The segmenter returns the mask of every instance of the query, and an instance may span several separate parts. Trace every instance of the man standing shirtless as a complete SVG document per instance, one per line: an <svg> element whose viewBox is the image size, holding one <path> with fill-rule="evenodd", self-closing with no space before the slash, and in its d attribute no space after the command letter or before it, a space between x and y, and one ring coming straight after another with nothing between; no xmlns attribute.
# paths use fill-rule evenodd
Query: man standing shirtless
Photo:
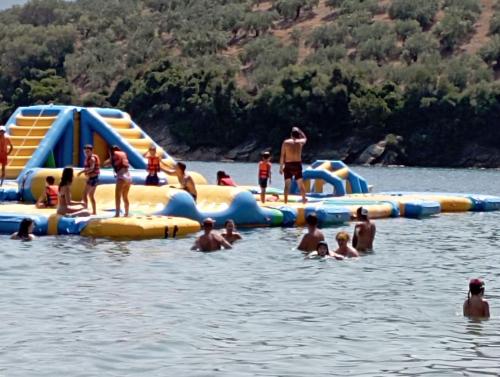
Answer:
<svg viewBox="0 0 500 377"><path fill-rule="evenodd" d="M206 218L203 222L203 228L204 234L198 237L191 249L191 250L195 250L205 252L217 251L224 247L224 249L231 249L232 247L230 243L223 237L218 233L213 230L214 225L215 221L210 218Z"/></svg>
<svg viewBox="0 0 500 377"><path fill-rule="evenodd" d="M284 174L285 183L284 194L284 203L287 204L291 183L291 179L294 178L298 184L301 194L303 203L307 202L302 173L302 149L307 141L306 135L297 127L292 127L291 138L285 140L282 144L280 162L280 174Z"/></svg>
<svg viewBox="0 0 500 377"><path fill-rule="evenodd" d="M373 242L375 237L376 231L376 225L369 220L368 214L368 210L360 206L357 211L357 219L361 221L360 223L356 224L354 232L352 244L355 249L360 252L368 252L373 250Z"/></svg>

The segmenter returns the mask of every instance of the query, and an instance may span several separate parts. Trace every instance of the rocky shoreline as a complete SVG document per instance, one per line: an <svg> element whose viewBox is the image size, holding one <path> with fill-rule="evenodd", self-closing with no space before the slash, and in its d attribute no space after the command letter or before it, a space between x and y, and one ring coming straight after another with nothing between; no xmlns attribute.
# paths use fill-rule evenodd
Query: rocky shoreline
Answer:
<svg viewBox="0 0 500 377"><path fill-rule="evenodd" d="M341 160L349 164L371 166L401 166L463 168L500 168L500 149L473 141L467 143L461 148L455 148L448 150L437 150L430 147L426 150L415 150L400 135L388 134L384 138L376 139L360 136L351 135L333 142L327 142L322 146L308 145L304 152L304 161L309 162L320 159ZM216 161L255 162L259 161L261 152L267 150L271 151L274 161L278 161L280 151L261 144L256 140L250 140L233 148L213 147L204 146L195 148L176 140L164 128L161 133L154 127L145 127L147 132L154 136L159 143L166 151L177 159L196 161Z"/></svg>

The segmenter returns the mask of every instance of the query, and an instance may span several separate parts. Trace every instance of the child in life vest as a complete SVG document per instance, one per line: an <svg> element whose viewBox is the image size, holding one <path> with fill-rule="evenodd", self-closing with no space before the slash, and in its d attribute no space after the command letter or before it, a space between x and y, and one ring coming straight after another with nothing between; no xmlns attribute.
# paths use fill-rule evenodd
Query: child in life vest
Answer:
<svg viewBox="0 0 500 377"><path fill-rule="evenodd" d="M100 168L100 160L98 155L93 153L93 146L89 144L84 146L85 161L84 164L84 169L78 173L78 177L84 173L87 178L86 184L83 195L83 202L87 208L88 204L89 197L91 202L92 208L92 214L96 216L96 207L95 194L96 188L99 182Z"/></svg>
<svg viewBox="0 0 500 377"><path fill-rule="evenodd" d="M218 171L217 174L217 185L222 186L231 186L235 187L237 186L236 184L230 176L224 171Z"/></svg>
<svg viewBox="0 0 500 377"><path fill-rule="evenodd" d="M150 186L159 186L159 180L158 173L162 170L161 165L161 158L157 154L156 146L152 145L149 149L144 155L148 161L147 170L148 174L146 178L145 185Z"/></svg>
<svg viewBox="0 0 500 377"><path fill-rule="evenodd" d="M46 183L44 192L42 193L37 202L36 205L37 208L53 208L57 207L58 203L58 196L59 190L57 185L55 185L55 178L52 176L48 176L46 179Z"/></svg>
<svg viewBox="0 0 500 377"><path fill-rule="evenodd" d="M261 202L265 204L266 196L266 190L267 186L271 181L271 168L272 166L270 162L271 157L270 152L265 151L261 155L261 160L258 166L258 179L259 185L261 189Z"/></svg>

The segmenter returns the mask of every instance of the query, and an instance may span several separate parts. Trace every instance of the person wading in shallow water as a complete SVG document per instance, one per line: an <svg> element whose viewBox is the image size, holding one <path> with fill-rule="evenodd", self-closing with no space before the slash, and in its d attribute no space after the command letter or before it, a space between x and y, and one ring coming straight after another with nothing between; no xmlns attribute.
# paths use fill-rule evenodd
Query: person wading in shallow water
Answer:
<svg viewBox="0 0 500 377"><path fill-rule="evenodd" d="M293 127L290 138L285 140L282 145L280 160L280 174L284 175L285 182L284 195L284 203L288 203L288 196L290 189L292 177L295 179L299 187L301 194L303 203L307 203L305 187L303 182L302 169L302 150L307 141L306 135L297 127Z"/></svg>
<svg viewBox="0 0 500 377"><path fill-rule="evenodd" d="M489 303L483 298L485 289L485 286L483 281L479 279L472 279L469 284L469 290L468 297L465 301L463 305L463 314L468 317L475 318L490 318Z"/></svg>
<svg viewBox="0 0 500 377"><path fill-rule="evenodd" d="M213 230L214 225L215 221L210 218L206 218L203 222L203 228L204 234L198 237L191 249L191 250L195 250L205 252L217 251L224 247L224 249L230 249L232 248L231 244L218 233Z"/></svg>
<svg viewBox="0 0 500 377"><path fill-rule="evenodd" d="M308 231L303 237L298 247L299 250L305 252L311 252L317 250L317 246L319 242L325 240L324 234L317 228L318 224L318 219L315 213L307 215L306 220Z"/></svg>
<svg viewBox="0 0 500 377"><path fill-rule="evenodd" d="M376 231L376 225L370 221L368 211L366 208L360 207L357 210L357 218L360 222L355 226L352 244L355 249L359 252L366 252L373 251L373 242L375 237Z"/></svg>

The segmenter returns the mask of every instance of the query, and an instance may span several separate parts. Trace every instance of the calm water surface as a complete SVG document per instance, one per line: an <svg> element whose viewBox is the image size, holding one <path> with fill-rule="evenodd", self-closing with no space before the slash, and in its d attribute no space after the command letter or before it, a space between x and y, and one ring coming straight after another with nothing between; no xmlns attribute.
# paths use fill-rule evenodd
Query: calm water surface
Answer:
<svg viewBox="0 0 500 377"><path fill-rule="evenodd" d="M360 259L342 262L327 260L305 260L293 249L301 235L301 228L244 230L245 240L230 251L208 254L187 251L194 239L119 242L69 237L45 237L31 243L21 243L0 235L0 376L269 376L424 375L449 376L500 375L500 213L448 214L425 220L392 219L379 221L375 254ZM357 168L379 190L435 190L500 194L499 171ZM468 278L484 277L492 314L490 321L476 322L462 318L461 305L466 296ZM254 181L255 164L223 164L223 168L239 182ZM205 174L213 181L220 164L190 163L190 168ZM349 226L325 229L331 245L335 233ZM276 183L282 183L276 173Z"/></svg>

